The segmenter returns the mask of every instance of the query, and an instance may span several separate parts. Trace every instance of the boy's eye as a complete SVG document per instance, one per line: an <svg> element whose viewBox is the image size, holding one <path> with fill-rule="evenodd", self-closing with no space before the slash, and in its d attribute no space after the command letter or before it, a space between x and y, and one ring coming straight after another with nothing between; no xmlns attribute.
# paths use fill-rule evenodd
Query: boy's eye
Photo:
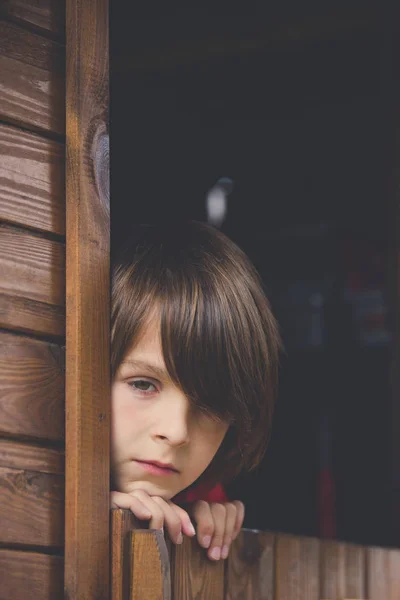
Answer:
<svg viewBox="0 0 400 600"><path fill-rule="evenodd" d="M143 393L151 393L157 391L157 389L153 383L147 380L143 379L138 379L128 383L134 390Z"/></svg>

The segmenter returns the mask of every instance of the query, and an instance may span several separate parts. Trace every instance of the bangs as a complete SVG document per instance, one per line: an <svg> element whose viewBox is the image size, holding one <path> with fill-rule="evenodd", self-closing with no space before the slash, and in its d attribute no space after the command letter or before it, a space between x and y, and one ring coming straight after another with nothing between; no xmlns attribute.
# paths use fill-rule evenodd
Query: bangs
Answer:
<svg viewBox="0 0 400 600"><path fill-rule="evenodd" d="M200 274L190 277L183 270L175 271L175 277L164 281L161 289L160 316L161 340L165 364L171 378L183 391L187 397L198 409L226 421L235 422L239 418L247 420L246 407L245 403L238 406L238 390L235 385L236 378L240 379L241 362L232 350L236 343L234 332L228 327L229 315L228 305L223 297L217 295L217 289L213 288L208 274L207 281L202 280Z"/></svg>

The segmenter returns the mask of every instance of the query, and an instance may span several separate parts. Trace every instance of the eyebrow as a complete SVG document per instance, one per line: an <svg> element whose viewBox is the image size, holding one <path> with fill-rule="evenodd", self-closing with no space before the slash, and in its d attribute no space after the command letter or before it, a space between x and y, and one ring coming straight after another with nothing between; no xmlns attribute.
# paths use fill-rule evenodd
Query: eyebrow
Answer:
<svg viewBox="0 0 400 600"><path fill-rule="evenodd" d="M145 361L139 360L127 359L122 362L122 365L127 365L135 369L143 369L151 373L160 379L164 379L169 378L168 372L163 368Z"/></svg>

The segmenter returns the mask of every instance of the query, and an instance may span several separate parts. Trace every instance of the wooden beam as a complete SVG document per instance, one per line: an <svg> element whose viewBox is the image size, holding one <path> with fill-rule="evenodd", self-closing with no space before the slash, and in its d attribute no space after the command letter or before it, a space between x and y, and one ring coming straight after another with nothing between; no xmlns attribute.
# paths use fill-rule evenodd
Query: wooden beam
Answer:
<svg viewBox="0 0 400 600"><path fill-rule="evenodd" d="M66 358L66 504L65 527L65 597L71 600L109 600L109 443L110 421L109 320L109 253L110 222L109 218L108 101L109 56L108 51L108 0L67 0L66 44L67 66L66 95L66 243L67 247Z"/></svg>

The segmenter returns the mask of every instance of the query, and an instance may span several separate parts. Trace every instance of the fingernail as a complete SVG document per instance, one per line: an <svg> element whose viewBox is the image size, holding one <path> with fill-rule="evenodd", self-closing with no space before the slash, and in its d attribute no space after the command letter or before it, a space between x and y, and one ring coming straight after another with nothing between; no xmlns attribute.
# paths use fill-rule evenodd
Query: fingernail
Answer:
<svg viewBox="0 0 400 600"><path fill-rule="evenodd" d="M183 540L183 536L181 532L180 532L177 538L177 542L175 543L179 544L182 544Z"/></svg>
<svg viewBox="0 0 400 600"><path fill-rule="evenodd" d="M210 546L211 540L211 536L205 536L203 539L203 545L206 549L207 548Z"/></svg>
<svg viewBox="0 0 400 600"><path fill-rule="evenodd" d="M195 529L192 523L190 522L188 526L189 534L190 535L195 535Z"/></svg>
<svg viewBox="0 0 400 600"><path fill-rule="evenodd" d="M229 553L229 546L225 545L222 548L221 554L221 558L226 559Z"/></svg>
<svg viewBox="0 0 400 600"><path fill-rule="evenodd" d="M211 552L210 555L211 558L215 560L219 560L221 553L221 549L218 547L214 547Z"/></svg>

